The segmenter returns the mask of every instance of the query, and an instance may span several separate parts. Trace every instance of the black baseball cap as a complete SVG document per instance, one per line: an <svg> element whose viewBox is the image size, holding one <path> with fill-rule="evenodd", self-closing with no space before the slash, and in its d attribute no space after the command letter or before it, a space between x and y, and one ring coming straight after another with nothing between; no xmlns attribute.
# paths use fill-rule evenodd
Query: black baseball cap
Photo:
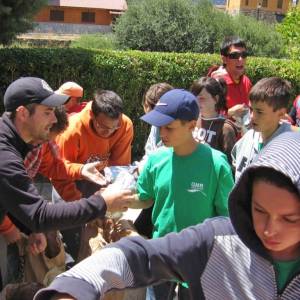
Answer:
<svg viewBox="0 0 300 300"><path fill-rule="evenodd" d="M41 104L46 106L53 107L59 106L65 104L69 100L70 96L66 95L60 95L54 92L47 82L41 78L33 77L21 77L10 84L7 89L4 95L4 105L5 111L13 111L20 106L24 106L30 104Z"/></svg>
<svg viewBox="0 0 300 300"><path fill-rule="evenodd" d="M176 119L189 121L193 120L197 120L199 116L199 107L197 102L197 98L193 94L186 90L180 89L174 89L169 91L162 95L158 102L155 106L153 110L146 114L141 117L142 120L152 125L159 127L164 126L176 120Z"/></svg>

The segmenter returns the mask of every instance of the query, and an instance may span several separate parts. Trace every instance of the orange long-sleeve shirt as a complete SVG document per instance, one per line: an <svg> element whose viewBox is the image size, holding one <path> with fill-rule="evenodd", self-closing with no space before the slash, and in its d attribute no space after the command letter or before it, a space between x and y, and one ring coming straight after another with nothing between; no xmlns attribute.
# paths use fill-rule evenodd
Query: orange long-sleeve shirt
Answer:
<svg viewBox="0 0 300 300"><path fill-rule="evenodd" d="M60 149L60 153L63 159L70 163L77 163L82 164L95 161L102 161L106 166L121 165L128 165L131 161L131 146L133 138L133 125L131 120L126 115L122 114L120 126L110 137L104 138L97 135L92 129L90 125L91 119L91 103L90 101L82 111L69 117L69 126L62 134L57 137L56 142ZM70 180L55 180L54 178L53 182L58 192L64 200L69 201L75 200L79 198L74 198L75 191L77 191L75 182ZM73 164L69 166L72 169Z"/></svg>
<svg viewBox="0 0 300 300"><path fill-rule="evenodd" d="M43 145L42 150L42 160L38 172L39 173L50 179L52 183L57 190L61 186L56 183L64 180L70 181L68 180L76 180L81 178L81 172L82 164L73 163L71 164L67 161L55 156L52 151L48 143ZM68 191L69 199L77 200L81 198L81 193L77 189L73 189Z"/></svg>
<svg viewBox="0 0 300 300"><path fill-rule="evenodd" d="M15 226L7 215L6 214L3 220L0 224L0 234L9 234L10 230L11 232Z"/></svg>

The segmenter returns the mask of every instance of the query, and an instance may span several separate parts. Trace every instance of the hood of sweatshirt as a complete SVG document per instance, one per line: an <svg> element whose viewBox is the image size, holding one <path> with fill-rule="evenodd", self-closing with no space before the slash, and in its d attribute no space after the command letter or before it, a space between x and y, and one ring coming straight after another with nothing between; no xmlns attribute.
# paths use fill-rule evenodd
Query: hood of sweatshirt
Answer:
<svg viewBox="0 0 300 300"><path fill-rule="evenodd" d="M21 137L17 131L16 127L12 121L9 117L7 113L4 113L0 119L0 148L6 150L9 145L11 145L20 153L22 158L24 159L27 153L32 150L35 146L26 143Z"/></svg>
<svg viewBox="0 0 300 300"><path fill-rule="evenodd" d="M229 197L229 213L232 224L237 234L240 238L251 250L264 257L269 258L268 254L254 231L251 212L252 184L250 178L250 174L253 169L264 167L269 167L289 177L300 193L300 133L291 132L287 132L278 136L268 143L245 170L242 174L232 191Z"/></svg>

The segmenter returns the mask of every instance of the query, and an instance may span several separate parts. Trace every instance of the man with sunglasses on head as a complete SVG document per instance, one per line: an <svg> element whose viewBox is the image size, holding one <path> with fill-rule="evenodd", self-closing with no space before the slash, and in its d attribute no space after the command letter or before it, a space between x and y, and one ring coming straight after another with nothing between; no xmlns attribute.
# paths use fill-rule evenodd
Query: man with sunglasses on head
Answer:
<svg viewBox="0 0 300 300"><path fill-rule="evenodd" d="M252 85L250 80L245 74L246 59L248 55L245 41L244 41L238 37L231 37L226 37L221 46L220 52L221 54L223 65L217 70L211 73L211 77L216 78L224 78L227 84L227 114L229 118L233 117L234 119L243 117L248 111L249 100L248 96Z"/></svg>

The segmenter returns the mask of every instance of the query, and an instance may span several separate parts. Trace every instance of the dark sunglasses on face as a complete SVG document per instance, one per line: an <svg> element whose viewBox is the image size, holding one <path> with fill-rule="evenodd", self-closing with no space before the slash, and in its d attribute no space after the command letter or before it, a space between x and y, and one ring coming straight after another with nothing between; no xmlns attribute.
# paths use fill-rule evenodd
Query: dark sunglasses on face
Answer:
<svg viewBox="0 0 300 300"><path fill-rule="evenodd" d="M231 59L239 59L241 56L241 58L245 58L250 54L246 51L241 51L243 52L232 52L227 55L228 58Z"/></svg>

